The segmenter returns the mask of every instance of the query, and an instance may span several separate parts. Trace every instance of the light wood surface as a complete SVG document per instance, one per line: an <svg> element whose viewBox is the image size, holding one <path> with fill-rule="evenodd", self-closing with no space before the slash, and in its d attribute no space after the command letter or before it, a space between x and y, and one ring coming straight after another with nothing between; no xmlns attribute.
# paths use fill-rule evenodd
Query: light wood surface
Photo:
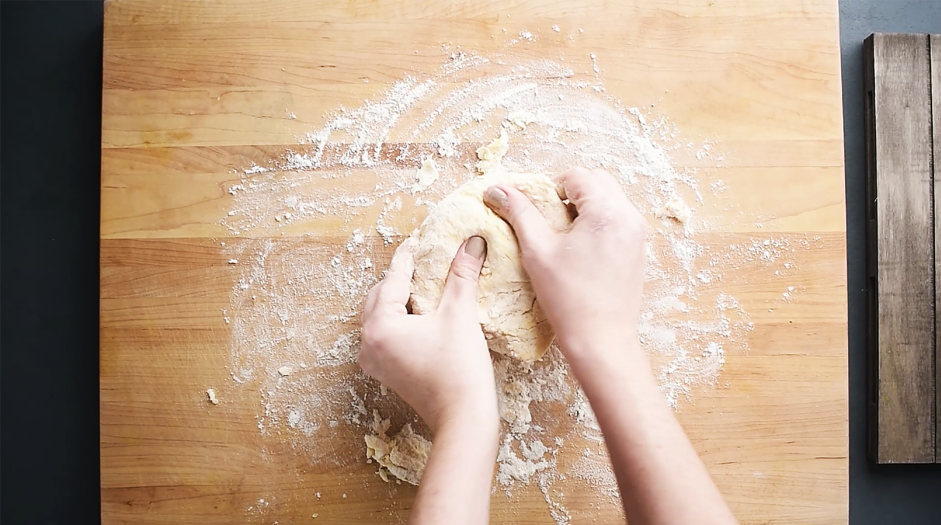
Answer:
<svg viewBox="0 0 941 525"><path fill-rule="evenodd" d="M339 426L324 457L310 458L293 449L289 440L259 434L256 424L259 394L236 388L229 377L229 327L222 319L234 281L219 243L228 235L221 222L231 200L226 189L238 179L230 171L261 162L297 142L295 136L322 126L326 115L340 105L355 107L411 72L432 70L442 63L442 42L482 52L504 47L502 29L539 31L538 41L519 50L529 58L571 56L577 67L590 70L589 51L599 55L608 92L631 106L656 106L687 137L716 140L727 153L722 163L678 149L670 159L676 166L727 181L726 197L738 207L711 209L712 231L699 235L699 242L716 248L767 236L811 243L793 254L794 270L788 281L802 291L794 300L781 303L781 284L769 282L766 266L746 260L720 289L738 297L755 326L745 352L730 352L716 386L697 389L694 402L681 405L676 413L741 523L838 523L847 521L847 371L845 222L837 1L599 1L446 2L385 0L357 3L240 0L227 2L110 1L105 5L101 238L101 476L103 523L335 523L404 521L416 489L382 482L364 459L362 430ZM493 523L554 523L537 485L530 485L508 498L497 490L492 505ZM574 522L616 523L622 518L616 504L573 480L557 485ZM289 232L286 242L313 249L342 246L352 225L324 221L311 237ZM560 464L573 463L585 445L576 441L560 452ZM370 237L378 268L386 264L392 249ZM210 405L204 396L207 385L215 385L223 404ZM578 40L563 38L584 28Z"/></svg>
<svg viewBox="0 0 941 525"><path fill-rule="evenodd" d="M934 463L936 458L935 284L937 268L935 234L938 217L935 213L935 182L932 172L932 113L930 60L928 34L874 34L866 40L867 93L871 100L867 117L869 128L870 174L873 189L871 215L875 222L875 234L869 241L876 243L875 278L877 336L874 341L875 401L876 418L870 423L878 426L871 448L873 459L879 463Z"/></svg>

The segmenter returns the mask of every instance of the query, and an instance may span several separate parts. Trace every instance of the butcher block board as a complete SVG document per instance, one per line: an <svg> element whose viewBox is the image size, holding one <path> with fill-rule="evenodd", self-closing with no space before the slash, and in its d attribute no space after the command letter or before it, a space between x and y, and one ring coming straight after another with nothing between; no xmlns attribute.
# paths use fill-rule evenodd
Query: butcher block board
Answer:
<svg viewBox="0 0 941 525"><path fill-rule="evenodd" d="M599 65L607 95L629 107L641 107L667 117L684 140L714 143L722 157L680 148L670 153L670 162L704 180L724 180L723 206L709 206L715 192L706 192L698 214L711 220L697 242L718 246L772 239L791 241L787 280L773 279L773 268L748 259L725 277L720 289L737 298L753 325L738 349L729 348L715 385L697 385L675 412L738 519L743 523L846 523L848 493L846 269L840 65L837 0L522 1L502 2L244 0L179 2L130 0L105 3L102 142L100 415L102 523L300 523L405 522L416 488L382 481L364 457L363 427L341 422L313 448L306 448L297 429L284 424L259 431L267 393L235 382L231 349L240 263L228 248L247 239L264 242L269 234L288 255L295 247L313 264L325 264L350 242L352 228L362 228L375 276L386 266L395 243L385 243L374 228L382 203L367 204L361 224L341 217L233 233L225 221L244 172L298 146L298 137L323 127L340 107L356 108L406 77L436 71L452 52L518 54L528 59L565 59L579 75ZM572 477L554 480L549 496L576 522L617 523L622 517L616 501ZM494 492L491 517L494 523L559 523L536 483ZM371 183L366 170L347 179L313 178L307 191L331 192ZM559 465L574 463L592 444L575 434L556 452ZM331 395L329 375L307 384L311 395ZM412 224L405 217L391 217L402 232ZM206 389L213 388L220 404L209 403ZM356 363L348 363L343 373L356 374Z"/></svg>

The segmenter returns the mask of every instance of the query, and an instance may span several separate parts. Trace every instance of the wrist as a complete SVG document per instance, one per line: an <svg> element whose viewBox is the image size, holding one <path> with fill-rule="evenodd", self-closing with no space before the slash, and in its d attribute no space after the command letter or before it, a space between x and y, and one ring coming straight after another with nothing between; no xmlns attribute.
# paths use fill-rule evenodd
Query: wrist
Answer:
<svg viewBox="0 0 941 525"><path fill-rule="evenodd" d="M574 369L586 368L590 369L596 366L611 366L620 365L622 361L634 361L645 356L640 347L636 330L626 328L615 330L584 330L577 334L560 334L558 343L562 352Z"/></svg>
<svg viewBox="0 0 941 525"><path fill-rule="evenodd" d="M572 371L589 401L603 430L605 426L602 420L613 414L632 414L627 419L633 421L641 421L643 413L649 415L651 407L657 412L667 408L656 379L650 368L649 361L636 340L628 343L596 343L605 345L628 344L629 348L606 346L590 354L590 358L583 358L571 363Z"/></svg>
<svg viewBox="0 0 941 525"><path fill-rule="evenodd" d="M499 433L499 415L495 395L494 399L490 399L451 405L450 407L440 412L431 428L436 438L441 433L474 435L476 440L483 440L491 437L495 444Z"/></svg>
<svg viewBox="0 0 941 525"><path fill-rule="evenodd" d="M458 414L448 418L442 418L432 437L433 447L455 451L459 451L464 461L491 464L496 458L499 445L499 418L495 411L493 416L482 414Z"/></svg>
<svg viewBox="0 0 941 525"><path fill-rule="evenodd" d="M595 389L596 383L602 388L625 381L633 383L644 383L654 380L647 357L639 343L635 333L627 332L621 333L597 334L591 338L587 338L574 344L570 343L560 342L564 354L569 362L574 375L587 394Z"/></svg>

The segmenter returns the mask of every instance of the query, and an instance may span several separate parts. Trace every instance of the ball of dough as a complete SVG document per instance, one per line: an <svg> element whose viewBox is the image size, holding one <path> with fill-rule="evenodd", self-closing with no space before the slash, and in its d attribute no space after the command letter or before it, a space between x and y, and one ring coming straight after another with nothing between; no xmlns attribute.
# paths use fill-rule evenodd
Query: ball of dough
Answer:
<svg viewBox="0 0 941 525"><path fill-rule="evenodd" d="M415 268L411 285L410 307L415 314L433 313L441 298L451 263L461 244L470 236L480 236L487 241L487 255L478 283L478 305L479 319L490 349L529 362L540 359L556 336L538 305L528 276L522 266L519 245L511 227L483 202L482 193L493 184L502 184L515 187L528 196L556 231L567 231L572 221L569 211L557 192L555 184L546 175L536 174L497 172L472 179L440 202L421 225L417 245L413 248Z"/></svg>

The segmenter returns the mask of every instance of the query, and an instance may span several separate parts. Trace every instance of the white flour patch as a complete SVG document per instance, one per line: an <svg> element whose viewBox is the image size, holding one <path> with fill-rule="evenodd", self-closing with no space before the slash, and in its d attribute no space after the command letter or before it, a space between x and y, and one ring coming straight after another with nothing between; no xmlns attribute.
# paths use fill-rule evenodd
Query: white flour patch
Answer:
<svg viewBox="0 0 941 525"><path fill-rule="evenodd" d="M256 425L263 436L286 436L295 449L312 461L351 465L366 458L331 456L331 439L356 439L360 444L373 410L392 420L392 434L409 421L419 433L426 431L398 398L364 376L355 363L359 345L358 317L367 291L380 277L397 242L415 228L433 205L476 173L477 149L507 132L510 146L502 161L508 169L555 174L573 165L604 169L614 174L649 224L644 305L639 333L667 403L676 409L695 400L696 392L717 384L727 355L746 351L749 316L724 287L738 268L769 268L780 259L789 259L776 271L791 272L794 252L806 246L787 237L762 239L711 236L702 190L712 197L729 188L724 181L711 181L704 172L675 168L670 156L695 149L664 116L643 112L606 95L593 54L590 73L578 76L561 61L527 61L511 55L452 53L436 73L406 77L356 108L337 108L323 127L298 138L298 145L263 163L235 171L240 179L230 188L229 209L221 221L233 238L222 246L235 282L224 315L231 329L231 378L242 388L260 394ZM616 487L603 453L597 421L559 351L553 347L542 361L528 366L496 355L494 361L504 428L499 457L499 486L508 493L521 484L538 483L555 520L564 524L571 518L562 503L561 480L578 478L596 488L599 494L616 498ZM558 451L590 443L601 456L587 458L569 473L559 466ZM682 198L682 221L658 212ZM717 145L709 141L691 156L717 158ZM522 30L521 40L536 38Z"/></svg>

